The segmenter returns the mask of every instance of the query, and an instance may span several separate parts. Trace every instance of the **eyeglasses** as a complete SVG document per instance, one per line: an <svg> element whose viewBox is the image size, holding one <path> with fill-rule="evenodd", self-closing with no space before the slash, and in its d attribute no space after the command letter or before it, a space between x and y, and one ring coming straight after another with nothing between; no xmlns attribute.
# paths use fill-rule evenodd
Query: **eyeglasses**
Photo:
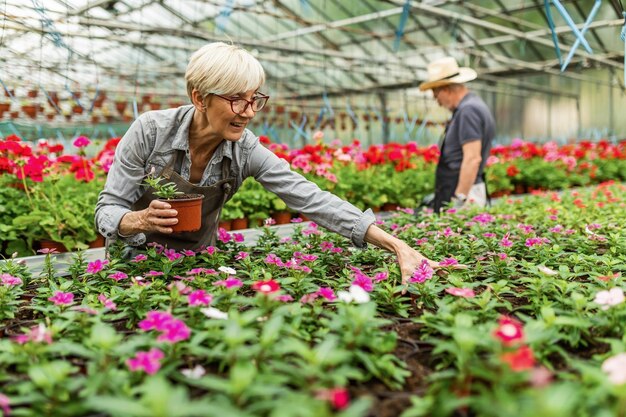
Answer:
<svg viewBox="0 0 626 417"><path fill-rule="evenodd" d="M249 105L255 113L263 109L267 103L270 97L266 95L260 93L253 97L251 101L241 98L237 98L235 99L216 94L212 94L230 102L231 108L234 114L242 115L247 109Z"/></svg>

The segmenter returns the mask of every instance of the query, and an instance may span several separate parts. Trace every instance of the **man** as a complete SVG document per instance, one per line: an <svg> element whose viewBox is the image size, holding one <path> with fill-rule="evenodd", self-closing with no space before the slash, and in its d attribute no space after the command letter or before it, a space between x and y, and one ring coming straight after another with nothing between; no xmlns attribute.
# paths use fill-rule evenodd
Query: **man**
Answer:
<svg viewBox="0 0 626 417"><path fill-rule="evenodd" d="M495 122L490 110L480 97L471 92L463 83L476 79L477 73L472 68L459 67L454 57L445 57L430 63L427 68L428 80L419 86L422 91L431 89L438 104L452 111L452 117L447 124L440 147L441 153L436 173L434 208L437 214L444 205L452 201L456 208L473 204L485 207L488 198L483 173L485 163L488 157L492 141L495 135Z"/></svg>

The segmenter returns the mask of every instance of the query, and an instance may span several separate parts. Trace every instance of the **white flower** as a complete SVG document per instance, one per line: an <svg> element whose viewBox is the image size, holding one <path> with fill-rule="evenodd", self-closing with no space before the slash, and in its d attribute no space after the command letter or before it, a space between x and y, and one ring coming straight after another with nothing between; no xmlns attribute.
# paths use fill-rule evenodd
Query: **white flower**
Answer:
<svg viewBox="0 0 626 417"><path fill-rule="evenodd" d="M193 379L199 379L206 374L206 370L202 366L198 364L194 368L190 369L184 369L180 372L188 378Z"/></svg>
<svg viewBox="0 0 626 417"><path fill-rule="evenodd" d="M539 267L538 265L538 270L543 273L547 275L558 275L558 272L547 267L542 265L540 265Z"/></svg>
<svg viewBox="0 0 626 417"><path fill-rule="evenodd" d="M228 319L228 313L222 311L212 307L211 307L201 309L200 310L203 314L209 318L219 319L224 320Z"/></svg>
<svg viewBox="0 0 626 417"><path fill-rule="evenodd" d="M224 266L222 266L218 268L218 270L225 273L229 275L236 275L236 270L232 268Z"/></svg>
<svg viewBox="0 0 626 417"><path fill-rule="evenodd" d="M594 302L601 305L603 310L607 310L611 306L617 305L623 303L625 300L624 291L620 288L616 287L606 291L606 290L598 292L595 297Z"/></svg>
<svg viewBox="0 0 626 417"><path fill-rule="evenodd" d="M626 383L626 353L621 353L609 358L604 361L601 368L604 372L608 374L608 378L613 384L620 385Z"/></svg>
<svg viewBox="0 0 626 417"><path fill-rule="evenodd" d="M352 285L349 289L349 292L343 291L338 291L337 294L338 300L347 303L354 302L358 304L365 303L370 301L370 297L368 293L361 287L356 285Z"/></svg>

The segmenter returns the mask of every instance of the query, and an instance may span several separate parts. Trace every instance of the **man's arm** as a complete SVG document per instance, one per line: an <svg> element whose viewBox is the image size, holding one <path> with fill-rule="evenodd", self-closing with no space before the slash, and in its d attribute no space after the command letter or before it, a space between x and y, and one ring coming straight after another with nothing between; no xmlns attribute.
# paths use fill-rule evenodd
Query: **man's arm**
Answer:
<svg viewBox="0 0 626 417"><path fill-rule="evenodd" d="M469 194L471 188L475 183L482 159L481 153L482 143L480 139L476 139L465 143L462 145L463 157L459 176L459 180L454 194L462 194L466 196Z"/></svg>

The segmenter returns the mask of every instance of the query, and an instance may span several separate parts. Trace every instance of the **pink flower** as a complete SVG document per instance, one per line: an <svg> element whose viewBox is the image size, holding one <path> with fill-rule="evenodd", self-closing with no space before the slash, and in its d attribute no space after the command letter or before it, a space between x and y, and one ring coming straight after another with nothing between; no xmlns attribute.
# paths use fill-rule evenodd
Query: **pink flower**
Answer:
<svg viewBox="0 0 626 417"><path fill-rule="evenodd" d="M176 251L177 250L171 249L166 249L165 251L164 249L163 255L168 258L168 260L172 261L172 262L184 256Z"/></svg>
<svg viewBox="0 0 626 417"><path fill-rule="evenodd" d="M53 296L48 298L49 301L53 301L55 305L69 305L73 303L74 298L74 294L72 293L67 293L60 291L56 291Z"/></svg>
<svg viewBox="0 0 626 417"><path fill-rule="evenodd" d="M312 293L306 294L301 297L300 302L304 304L311 303L315 300L320 296L319 292L314 292Z"/></svg>
<svg viewBox="0 0 626 417"><path fill-rule="evenodd" d="M131 261L136 263L144 261L148 259L146 255L144 254L139 254L135 256Z"/></svg>
<svg viewBox="0 0 626 417"><path fill-rule="evenodd" d="M242 281L238 279L233 277L230 277L225 280L220 280L213 283L214 286L223 286L229 289L235 287L240 287L244 284L243 283Z"/></svg>
<svg viewBox="0 0 626 417"><path fill-rule="evenodd" d="M91 142L87 137L83 136L79 136L74 140L73 145L78 148L83 148L89 145Z"/></svg>
<svg viewBox="0 0 626 417"><path fill-rule="evenodd" d="M4 416L8 416L11 414L10 401L9 397L5 395L0 393L0 410L1 408Z"/></svg>
<svg viewBox="0 0 626 417"><path fill-rule="evenodd" d="M529 247L536 246L540 246L544 244L549 243L549 241L547 238L535 237L533 238L528 238L525 243L525 246Z"/></svg>
<svg viewBox="0 0 626 417"><path fill-rule="evenodd" d="M291 295L285 294L287 295L279 295L274 298L278 301L285 302L289 302L293 301L293 297Z"/></svg>
<svg viewBox="0 0 626 417"><path fill-rule="evenodd" d="M440 267L441 266L445 266L444 267L456 265L458 264L458 260L454 258L446 258L439 262Z"/></svg>
<svg viewBox="0 0 626 417"><path fill-rule="evenodd" d="M367 292L371 292L373 289L373 283L371 279L364 274L359 271L355 274L355 278L352 282L352 285L355 285L360 287Z"/></svg>
<svg viewBox="0 0 626 417"><path fill-rule="evenodd" d="M414 273L409 282L416 283L422 283L429 279L433 276L434 272L433 268L430 266L427 260L423 260Z"/></svg>
<svg viewBox="0 0 626 417"><path fill-rule="evenodd" d="M188 302L190 306L196 306L201 305L208 306L212 301L212 295L201 289L191 292L188 296Z"/></svg>
<svg viewBox="0 0 626 417"><path fill-rule="evenodd" d="M7 273L2 273L4 274L0 274L2 284L7 286L11 286L22 285L22 280L18 277L13 276Z"/></svg>
<svg viewBox="0 0 626 417"><path fill-rule="evenodd" d="M524 346L519 347L516 351L503 353L500 358L504 362L508 364L513 371L518 372L530 369L535 365L535 360L533 350L528 346L524 345Z"/></svg>
<svg viewBox="0 0 626 417"><path fill-rule="evenodd" d="M337 299L337 298L334 292L331 288L327 287L321 287L317 292L317 294L329 301L333 301Z"/></svg>
<svg viewBox="0 0 626 417"><path fill-rule="evenodd" d="M243 234L239 233L233 233L232 235L235 242L239 243L244 242L245 239Z"/></svg>
<svg viewBox="0 0 626 417"><path fill-rule="evenodd" d="M32 341L36 343L42 343L44 342L48 344L52 344L52 335L51 331L47 329L43 323L40 324L31 328L27 334L18 335L14 338L15 342L19 344L23 344L29 341Z"/></svg>
<svg viewBox="0 0 626 417"><path fill-rule="evenodd" d="M388 277L388 272L384 271L375 274L374 279L375 282L379 282L387 279Z"/></svg>
<svg viewBox="0 0 626 417"><path fill-rule="evenodd" d="M219 228L218 233L218 240L222 242L223 243L228 243L232 238L230 234L224 229L223 228Z"/></svg>
<svg viewBox="0 0 626 417"><path fill-rule="evenodd" d="M472 289L466 288L449 287L445 289L446 292L452 295L467 298L471 298L475 297L475 293Z"/></svg>
<svg viewBox="0 0 626 417"><path fill-rule="evenodd" d="M100 272L109 262L108 260L101 260L99 259L97 260L89 263L85 272L93 274Z"/></svg>
<svg viewBox="0 0 626 417"><path fill-rule="evenodd" d="M502 342L505 346L509 346L523 341L524 337L522 324L516 320L507 316L501 316L499 320L499 325L494 332L494 336Z"/></svg>
<svg viewBox="0 0 626 417"><path fill-rule="evenodd" d="M117 308L116 304L111 300L107 298L104 294L99 294L98 299L104 306L106 308L114 312Z"/></svg>
<svg viewBox="0 0 626 417"><path fill-rule="evenodd" d="M607 310L611 307L622 303L625 301L625 297L624 293L622 289L618 287L614 287L609 290L605 290L597 292L594 299L594 302L601 305L602 310Z"/></svg>
<svg viewBox="0 0 626 417"><path fill-rule="evenodd" d="M608 374L608 378L611 383L618 385L626 384L626 353L620 353L616 355L606 359L603 363L601 367L602 371Z"/></svg>
<svg viewBox="0 0 626 417"><path fill-rule="evenodd" d="M349 392L344 388L334 388L328 389L320 390L316 396L319 399L324 400L329 402L333 408L337 410L341 410L347 408L350 403L350 399Z"/></svg>
<svg viewBox="0 0 626 417"><path fill-rule="evenodd" d="M235 260L241 260L245 259L249 257L249 254L246 252L241 251L235 256Z"/></svg>
<svg viewBox="0 0 626 417"><path fill-rule="evenodd" d="M135 357L127 360L127 365L131 371L135 371L142 370L151 375L155 374L161 367L160 361L164 356L163 352L158 349L154 348L147 352L143 351L137 352Z"/></svg>
<svg viewBox="0 0 626 417"><path fill-rule="evenodd" d="M182 320L173 318L166 323L162 332L157 339L157 341L164 342L172 343L176 343L180 341L188 339L190 336L191 331Z"/></svg>
<svg viewBox="0 0 626 417"><path fill-rule="evenodd" d="M152 276L150 277L163 276L164 274L164 272L160 271L156 271L152 270L145 274L145 276Z"/></svg>
<svg viewBox="0 0 626 417"><path fill-rule="evenodd" d="M217 275L217 271L213 269L201 268L196 268L189 270L186 275L198 275L202 274L209 275Z"/></svg>
<svg viewBox="0 0 626 417"><path fill-rule="evenodd" d="M153 330L161 331L165 329L165 324L174 318L167 312L155 311L151 311L147 313L147 314L147 318L139 322L139 326L142 330L146 331Z"/></svg>
<svg viewBox="0 0 626 417"><path fill-rule="evenodd" d="M181 281L177 281L170 283L167 287L170 291L174 288L176 288L179 294L185 295L186 294L190 293L192 290L192 288L187 286L186 284Z"/></svg>
<svg viewBox="0 0 626 417"><path fill-rule="evenodd" d="M500 242L500 246L505 247L509 247L513 245L513 243L509 238L509 233L506 233Z"/></svg>
<svg viewBox="0 0 626 417"><path fill-rule="evenodd" d="M37 250L37 253L46 254L44 255L51 254L58 254L59 252L54 248L45 248Z"/></svg>
<svg viewBox="0 0 626 417"><path fill-rule="evenodd" d="M264 294L268 294L276 292L280 290L280 285L274 280L270 279L265 281L258 281L252 284L252 289L253 289Z"/></svg>
<svg viewBox="0 0 626 417"><path fill-rule="evenodd" d="M116 272L112 274L108 277L116 281L120 281L120 280L128 278L128 275L122 272Z"/></svg>

